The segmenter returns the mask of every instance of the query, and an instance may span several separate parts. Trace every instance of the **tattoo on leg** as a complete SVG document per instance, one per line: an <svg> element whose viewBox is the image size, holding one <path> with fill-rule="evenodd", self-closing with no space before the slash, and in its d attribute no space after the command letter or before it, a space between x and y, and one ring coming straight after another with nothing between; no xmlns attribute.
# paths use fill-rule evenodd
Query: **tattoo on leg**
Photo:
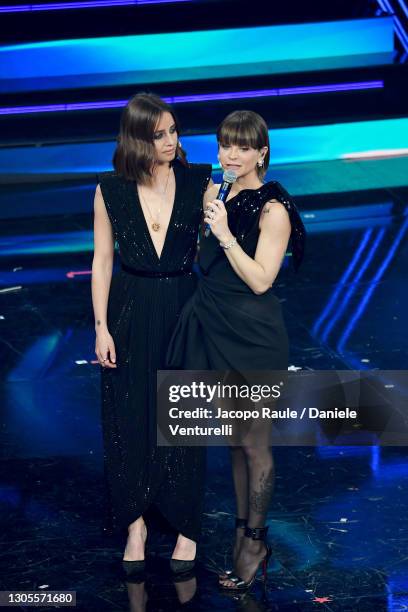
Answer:
<svg viewBox="0 0 408 612"><path fill-rule="evenodd" d="M258 514L266 514L268 509L271 496L272 496L274 480L274 470L272 467L266 475L263 471L259 481L259 490L252 490L249 497L249 506L251 510Z"/></svg>

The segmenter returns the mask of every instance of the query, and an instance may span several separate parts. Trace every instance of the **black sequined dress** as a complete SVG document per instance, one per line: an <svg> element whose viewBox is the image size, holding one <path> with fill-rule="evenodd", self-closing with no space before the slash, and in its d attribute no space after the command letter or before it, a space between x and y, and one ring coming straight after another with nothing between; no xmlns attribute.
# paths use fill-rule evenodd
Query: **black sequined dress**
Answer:
<svg viewBox="0 0 408 612"><path fill-rule="evenodd" d="M279 301L272 288L257 296L235 273L217 239L211 234L207 238L201 237L199 263L202 274L196 291L183 310L169 346L167 357L167 367L178 369L205 369L242 371L283 370L288 368L288 339ZM272 199L277 199L286 207L291 223L291 248L294 265L297 270L303 257L305 230L292 198L278 182L272 181L255 190L245 189L226 202L229 228L242 248L250 257L254 257L259 235L259 220L264 204Z"/></svg>
<svg viewBox="0 0 408 612"><path fill-rule="evenodd" d="M110 527L113 531L124 529L153 506L157 508L175 530L194 540L199 538L202 508L205 457L201 448L156 447L156 370L164 368L166 349L181 309L196 288L196 276L192 271L202 210L202 198L211 175L211 166L195 164L185 167L178 160L173 163L176 185L174 205L163 249L159 259L152 241L134 184L113 173L105 173L99 176L101 189L107 211L120 252L121 270L112 277L108 307L108 328L114 340L117 354L117 369L103 369L102 374L102 421L104 448L104 461L110 513Z"/></svg>

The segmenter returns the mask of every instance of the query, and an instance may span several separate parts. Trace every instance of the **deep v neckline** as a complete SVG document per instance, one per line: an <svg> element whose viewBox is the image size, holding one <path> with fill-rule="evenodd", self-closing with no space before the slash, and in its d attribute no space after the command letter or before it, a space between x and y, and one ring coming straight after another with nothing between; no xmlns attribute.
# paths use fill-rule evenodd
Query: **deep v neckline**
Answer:
<svg viewBox="0 0 408 612"><path fill-rule="evenodd" d="M175 181L175 187L174 198L170 217L160 256L154 244L147 220L142 207L137 186L135 187L134 191L138 210L144 226L150 248L156 259L159 264L161 263L169 239L169 235L172 230L176 207L178 192L178 186L177 165L176 163L172 165Z"/></svg>

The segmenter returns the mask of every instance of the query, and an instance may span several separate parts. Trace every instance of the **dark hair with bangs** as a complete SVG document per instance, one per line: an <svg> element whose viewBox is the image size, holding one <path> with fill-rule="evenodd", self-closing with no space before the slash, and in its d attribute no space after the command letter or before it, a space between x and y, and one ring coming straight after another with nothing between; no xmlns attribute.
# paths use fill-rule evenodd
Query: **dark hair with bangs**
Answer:
<svg viewBox="0 0 408 612"><path fill-rule="evenodd" d="M270 157L270 148L268 130L265 120L258 114L252 111L246 110L241 111L235 111L231 113L222 121L217 130L217 138L218 144L226 145L247 146L259 150L266 146L268 149L264 158L264 164L262 167L256 166L259 179L263 179L268 169Z"/></svg>
<svg viewBox="0 0 408 612"><path fill-rule="evenodd" d="M168 112L172 115L178 135L180 131L179 123L172 108L157 95L149 93L139 93L130 99L122 113L116 149L113 158L113 165L117 173L121 175L126 179L141 184L149 183L153 175L153 170L156 160L154 141L154 132L162 114ZM185 151L177 144L176 155L184 165L188 165Z"/></svg>

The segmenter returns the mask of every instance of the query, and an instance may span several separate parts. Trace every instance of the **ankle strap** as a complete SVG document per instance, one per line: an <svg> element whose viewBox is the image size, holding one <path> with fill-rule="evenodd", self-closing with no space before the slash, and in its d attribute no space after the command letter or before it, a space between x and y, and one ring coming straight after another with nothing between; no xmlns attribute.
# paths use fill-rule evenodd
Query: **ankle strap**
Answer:
<svg viewBox="0 0 408 612"><path fill-rule="evenodd" d="M252 539L253 540L260 540L264 541L266 538L268 530L268 526L260 528L251 528L247 526L245 530L245 536Z"/></svg>
<svg viewBox="0 0 408 612"><path fill-rule="evenodd" d="M236 518L235 521L235 528L244 528L244 530L247 526L248 521L244 518Z"/></svg>

